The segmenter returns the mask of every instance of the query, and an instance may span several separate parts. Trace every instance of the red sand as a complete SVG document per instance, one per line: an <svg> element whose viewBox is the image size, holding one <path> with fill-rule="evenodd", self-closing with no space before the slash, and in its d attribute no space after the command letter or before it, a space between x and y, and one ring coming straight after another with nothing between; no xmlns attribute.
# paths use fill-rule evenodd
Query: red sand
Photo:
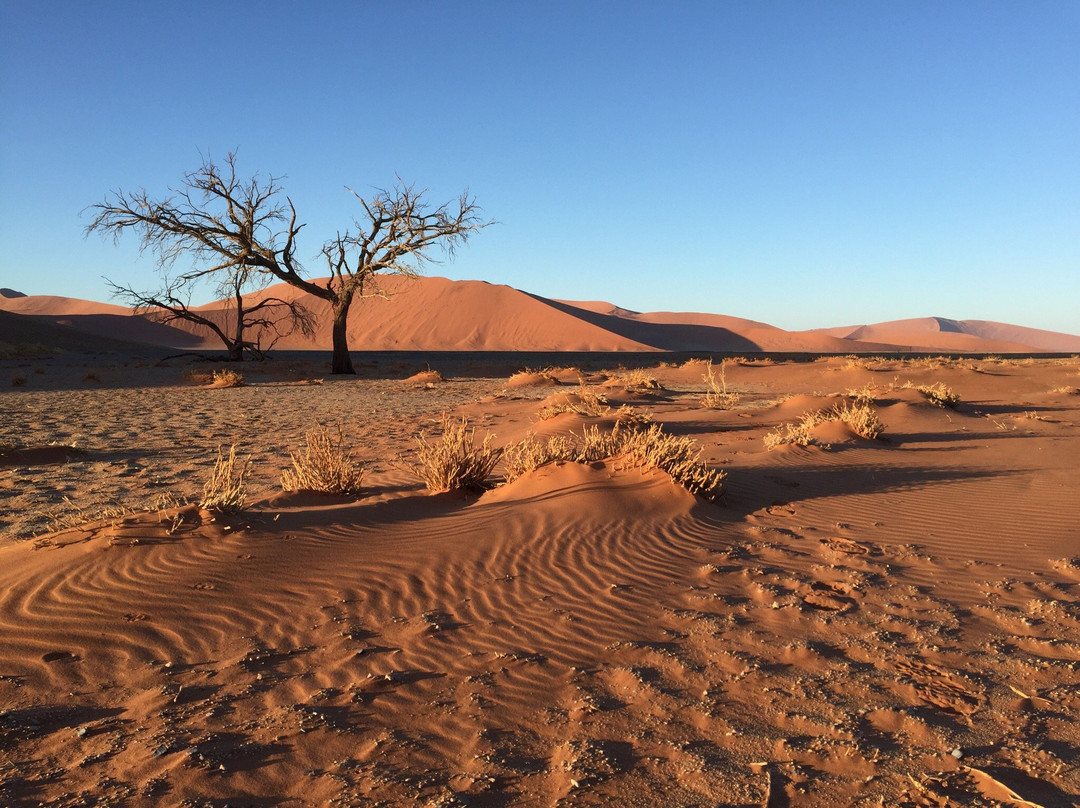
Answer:
<svg viewBox="0 0 1080 808"><path fill-rule="evenodd" d="M810 363L728 362L725 381L740 398L727 409L702 408L704 363L648 369L662 390L585 373L588 389L606 395L611 410L597 418L568 413L537 422L542 400L578 376L568 369L498 380L474 377L468 363L435 368L421 380L326 379L308 365L245 365L246 387L193 387L181 367L89 366L58 357L1 364L27 381L0 394L0 520L9 538L0 544L0 798L2 804L225 805L1057 806L1080 805L1080 474L1080 363L1073 361L828 359ZM428 495L407 468L417 431L429 434L442 411L466 414L500 445L524 436L608 426L623 403L699 443L709 464L728 471L725 505L699 501L661 473L622 469L619 462L547 466L480 496ZM319 422L339 425L369 471L359 500L279 493L278 474L303 432ZM236 442L254 461L246 512L218 518L191 505L142 513L162 493L197 498L218 444ZM763 439L776 425L840 400L850 390L872 399L887 431L875 441L830 424L818 435L833 445L765 449ZM134 510L19 542L13 537L70 519L114 499ZM916 387L941 382L961 396L956 410L934 407Z"/></svg>

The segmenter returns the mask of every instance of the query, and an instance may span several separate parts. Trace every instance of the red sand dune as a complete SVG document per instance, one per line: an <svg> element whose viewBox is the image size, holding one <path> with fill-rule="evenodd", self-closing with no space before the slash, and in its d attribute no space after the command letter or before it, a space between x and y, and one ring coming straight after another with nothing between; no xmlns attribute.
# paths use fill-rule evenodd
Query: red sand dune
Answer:
<svg viewBox="0 0 1080 808"><path fill-rule="evenodd" d="M869 325L821 329L816 332L854 341L871 341L891 345L906 350L919 350L920 346L955 351L1027 352L1033 351L1062 352L1080 351L1080 336L1066 334L1007 324L978 320L960 321L937 317L927 317L893 321Z"/></svg>
<svg viewBox="0 0 1080 808"><path fill-rule="evenodd" d="M603 301L573 302L540 297L504 285L430 277L411 280L391 276L381 281L386 297L371 297L355 301L349 322L350 347L357 350L536 351L676 351L850 353L854 352L925 351L1013 353L1080 351L1080 337L999 323L925 318L870 325L794 332L743 318L715 314L665 312L637 313ZM180 321L166 325L130 315L130 308L62 297L0 295L0 309L71 327L87 333L157 345L190 349L221 347L207 328ZM303 300L319 319L314 340L292 334L277 342L278 349L327 349L331 346L329 305L281 283L256 295ZM224 324L228 315L220 300L196 309Z"/></svg>

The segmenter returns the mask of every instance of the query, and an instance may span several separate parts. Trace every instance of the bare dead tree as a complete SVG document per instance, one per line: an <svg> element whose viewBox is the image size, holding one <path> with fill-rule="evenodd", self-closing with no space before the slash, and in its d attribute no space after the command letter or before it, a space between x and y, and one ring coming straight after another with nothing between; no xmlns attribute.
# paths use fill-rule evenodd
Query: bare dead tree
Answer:
<svg viewBox="0 0 1080 808"><path fill-rule="evenodd" d="M246 269L232 274L216 289L223 307L215 311L197 311L190 306L190 294L182 280L165 276L161 287L156 292L143 292L106 280L115 296L123 299L134 308L135 313L164 324L183 320L201 325L212 331L224 344L230 361L240 361L246 353L254 359L263 359L280 339L298 331L308 337L314 337L316 323L313 314L298 301L263 295L252 303L249 296L255 290L251 282L252 270Z"/></svg>
<svg viewBox="0 0 1080 808"><path fill-rule="evenodd" d="M281 202L278 180L254 178L245 183L237 179L234 154L229 154L222 169L207 158L199 170L185 175L184 187L162 202L152 201L144 190L130 197L118 191L113 200L93 207L98 212L86 231L111 233L115 238L128 229L135 229L142 237L142 248L157 252L161 267L167 267L185 253L212 264L179 277L188 284L213 274L256 270L329 302L333 313L333 373L354 373L346 337L348 314L354 299L384 294L377 284L379 274L417 275L437 247L448 257L474 232L492 223L481 221L475 200L464 193L453 206L449 203L433 208L425 202L424 193L400 181L390 190L377 189L368 200L353 192L365 213L354 221L354 229L339 233L324 244L321 252L330 272L324 281L308 280L296 256L297 236L304 224L298 224L296 210L288 196ZM167 295L148 303L182 317L160 301L175 305Z"/></svg>
<svg viewBox="0 0 1080 808"><path fill-rule="evenodd" d="M350 190L363 207L364 217L353 220L355 229L339 233L324 244L321 252L329 270L329 277L323 282L308 281L300 276L290 261L257 263L278 278L330 303L333 315L332 332L333 349L332 373L355 373L349 353L347 331L348 314L354 299L386 295L377 283L378 275L393 274L416 277L424 263L433 260L430 253L438 247L448 257L452 257L457 246L465 242L472 233L492 223L480 221L480 210L474 199L463 193L452 207L450 202L432 209L423 198L425 193L401 182L399 177L398 184L389 190L378 189L367 199Z"/></svg>
<svg viewBox="0 0 1080 808"><path fill-rule="evenodd" d="M118 240L121 234L132 229L141 237L140 250L156 253L163 283L156 291L142 291L107 280L115 295L127 301L139 313L149 315L160 322L187 321L209 328L224 344L230 360L241 360L245 353L259 359L282 337L298 331L308 336L314 336L314 315L299 301L264 295L249 303L249 296L264 289L271 277L248 260L255 248L275 254L278 244L289 250L299 229L292 208L274 198L281 192L275 178L241 181L237 179L234 154L229 154L221 168L207 158L199 169L184 175L183 187L162 200L153 200L145 189L132 194L116 191L111 199L91 207L96 213L86 232L101 231ZM192 291L203 282L212 282L224 305L220 318L192 309L190 302ZM192 259L193 269L175 276L169 270L182 255Z"/></svg>

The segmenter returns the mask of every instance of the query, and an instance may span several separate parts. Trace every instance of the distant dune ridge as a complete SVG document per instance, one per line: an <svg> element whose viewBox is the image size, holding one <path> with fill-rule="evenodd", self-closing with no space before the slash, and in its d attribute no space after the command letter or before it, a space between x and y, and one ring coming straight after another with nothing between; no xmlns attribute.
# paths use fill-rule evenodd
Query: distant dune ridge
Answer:
<svg viewBox="0 0 1080 808"><path fill-rule="evenodd" d="M349 343L352 350L528 351L673 351L851 353L907 351L935 351L987 353L1080 352L1080 336L980 320L959 321L936 317L791 332L762 322L718 314L667 312L638 313L601 300L584 302L549 299L506 286L479 281L453 281L436 276L411 280L390 276L380 281L385 296L357 300L349 319ZM29 295L7 288L0 290L0 310L31 318L37 324L61 325L83 335L88 348L100 337L191 350L221 348L208 329L180 320L165 326L117 305L55 296ZM329 350L331 317L327 304L283 283L256 294L291 299L301 298L320 320L314 340L291 334L278 342L276 348L295 350ZM0 322L0 342L28 342L29 321L5 316ZM199 313L226 317L221 301L198 307ZM66 330L65 347L70 347L71 336Z"/></svg>

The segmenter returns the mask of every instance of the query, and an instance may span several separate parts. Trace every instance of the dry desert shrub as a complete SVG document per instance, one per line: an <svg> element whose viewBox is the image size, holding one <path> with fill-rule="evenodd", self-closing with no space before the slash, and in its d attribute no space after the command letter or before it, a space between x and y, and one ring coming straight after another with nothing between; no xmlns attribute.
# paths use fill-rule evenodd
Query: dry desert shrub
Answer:
<svg viewBox="0 0 1080 808"><path fill-rule="evenodd" d="M875 402L878 390L876 386L871 384L866 384L863 388L855 389L848 389L847 396L853 400L856 404L869 406Z"/></svg>
<svg viewBox="0 0 1080 808"><path fill-rule="evenodd" d="M932 385L923 385L915 387L916 390L924 395L928 401L936 406L944 408L955 409L960 402L960 397L950 388L940 381ZM903 386L910 389L913 385L909 382Z"/></svg>
<svg viewBox="0 0 1080 808"><path fill-rule="evenodd" d="M802 423L794 423L786 422L779 425L771 432L764 436L764 445L768 451L784 445L792 445L807 446L817 443L808 430Z"/></svg>
<svg viewBox="0 0 1080 808"><path fill-rule="evenodd" d="M820 424L839 421L844 423L857 435L866 439L876 439L884 432L885 426L879 419L876 409L864 402L845 402L824 410L817 410L804 413L796 423L782 423L764 437L765 449L770 450L785 445L810 446L818 443L812 434L812 429Z"/></svg>
<svg viewBox="0 0 1080 808"><path fill-rule="evenodd" d="M568 397L565 402L546 405L538 413L538 420L545 420L564 412L573 412L583 416L598 417L607 413L609 409L606 396L589 389L583 377L579 381L579 388L573 395L577 401L572 400Z"/></svg>
<svg viewBox="0 0 1080 808"><path fill-rule="evenodd" d="M739 394L728 390L726 379L726 363L721 361L719 377L715 374L713 365L710 360L706 365L706 371L702 378L706 382L708 389L702 401L704 407L710 409L729 409L738 403L740 399Z"/></svg>
<svg viewBox="0 0 1080 808"><path fill-rule="evenodd" d="M217 387L238 387L244 385L244 379L241 373L225 368L213 372L213 385Z"/></svg>
<svg viewBox="0 0 1080 808"><path fill-rule="evenodd" d="M839 420L848 425L856 435L866 439L873 440L880 436L885 429L885 425L880 421L876 409L865 403L851 403L845 402L825 411L825 421Z"/></svg>
<svg viewBox="0 0 1080 808"><path fill-rule="evenodd" d="M459 420L444 415L441 424L443 433L436 442L430 443L421 435L417 436L419 465L413 469L431 492L436 493L454 490L481 490L486 487L487 479L502 456L502 449L491 446L493 436L488 435L478 447L475 442L475 429L470 429L467 418L463 417Z"/></svg>
<svg viewBox="0 0 1080 808"><path fill-rule="evenodd" d="M302 450L290 453L292 468L282 469L281 482L283 490L290 492L303 490L331 494L355 494L360 492L365 469L356 463L351 452L344 448L343 431L338 427L336 438L324 426L308 431L305 435L305 445Z"/></svg>
<svg viewBox="0 0 1080 808"><path fill-rule="evenodd" d="M691 358L684 362L681 367L683 369L696 369L700 368L703 369L708 366L712 365L712 358Z"/></svg>
<svg viewBox="0 0 1080 808"><path fill-rule="evenodd" d="M205 484L199 506L205 510L227 513L237 512L243 508L246 487L245 480L252 464L249 458L240 463L236 456L236 445L232 444L227 458L219 445L217 458L210 477Z"/></svg>
<svg viewBox="0 0 1080 808"><path fill-rule="evenodd" d="M613 417L616 424L625 427L640 425L646 425L653 422L653 415L648 412L644 412L636 409L630 405L624 404L616 410Z"/></svg>
<svg viewBox="0 0 1080 808"><path fill-rule="evenodd" d="M524 385L529 383L546 382L560 383L554 373L554 368L550 367L539 369L535 369L526 367L512 374L508 380L508 384L513 385Z"/></svg>
<svg viewBox="0 0 1080 808"><path fill-rule="evenodd" d="M719 500L724 492L723 481L727 474L723 471L709 468L701 458L701 450L691 438L684 436L675 436L664 432L659 425L654 425L647 430L632 430L623 433L620 449L631 466L661 469L670 475L672 479L692 493L710 500Z"/></svg>
<svg viewBox="0 0 1080 808"><path fill-rule="evenodd" d="M622 431L617 423L611 432L601 430L597 425L583 427L579 440L577 435L573 435L578 440L576 455L574 459L578 462L587 463L596 462L619 454L622 450L622 443L626 435L630 434L630 430Z"/></svg>
<svg viewBox="0 0 1080 808"><path fill-rule="evenodd" d="M618 386L627 391L653 391L663 389L661 383L653 376L643 369L627 370L623 369L610 375L604 384L610 387Z"/></svg>
<svg viewBox="0 0 1080 808"><path fill-rule="evenodd" d="M572 437L563 435L550 436L546 441L539 440L530 432L523 440L509 444L503 449L503 457L506 481L509 482L526 473L553 462L566 462L575 460L578 451Z"/></svg>
<svg viewBox="0 0 1080 808"><path fill-rule="evenodd" d="M523 441L507 446L505 450L507 483L550 462L570 462L589 463L621 456L626 467L656 468L665 471L675 481L691 492L711 500L719 500L724 492L723 480L726 475L723 471L709 468L700 458L701 450L691 438L674 436L664 432L656 423L647 429L622 429L617 422L612 431L604 431L594 425L583 428L581 435L553 436L543 443L530 434Z"/></svg>

